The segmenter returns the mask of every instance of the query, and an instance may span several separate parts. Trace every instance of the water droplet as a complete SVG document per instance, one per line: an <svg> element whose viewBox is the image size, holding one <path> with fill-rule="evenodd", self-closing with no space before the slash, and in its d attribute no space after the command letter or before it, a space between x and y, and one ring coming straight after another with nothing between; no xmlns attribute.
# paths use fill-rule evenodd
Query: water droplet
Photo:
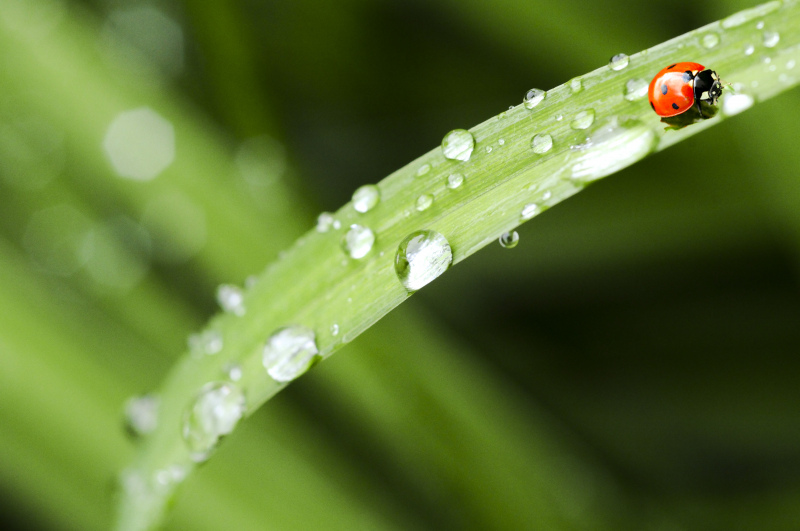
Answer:
<svg viewBox="0 0 800 531"><path fill-rule="evenodd" d="M530 219L540 212L539 204L534 203L529 203L524 206L521 212L521 220L525 221Z"/></svg>
<svg viewBox="0 0 800 531"><path fill-rule="evenodd" d="M552 192L548 190L542 194L542 200L545 201L549 200L552 196Z"/></svg>
<svg viewBox="0 0 800 531"><path fill-rule="evenodd" d="M347 255L354 259L360 259L367 255L371 250L375 242L375 233L369 228L361 225L353 224L348 231L342 238L341 245Z"/></svg>
<svg viewBox="0 0 800 531"><path fill-rule="evenodd" d="M507 117L507 113L504 111L498 115L498 119L500 119L501 120L506 118Z"/></svg>
<svg viewBox="0 0 800 531"><path fill-rule="evenodd" d="M523 101L524 106L528 109L532 109L536 107L546 96L546 92L542 90L534 88L528 91L525 95Z"/></svg>
<svg viewBox="0 0 800 531"><path fill-rule="evenodd" d="M221 351L223 347L223 339L220 332L212 329L213 330L206 330L199 334L191 334L188 339L188 344L192 354L207 355L214 355Z"/></svg>
<svg viewBox="0 0 800 531"><path fill-rule="evenodd" d="M431 165L427 163L426 163L421 166L420 166L416 172L416 176L419 177L423 176L428 173L431 169Z"/></svg>
<svg viewBox="0 0 800 531"><path fill-rule="evenodd" d="M595 117L595 113L594 109L590 109L579 112L574 119L570 124L571 129L581 130L589 128L593 124Z"/></svg>
<svg viewBox="0 0 800 531"><path fill-rule="evenodd" d="M756 25L756 29L760 29L759 30L763 29L765 24L764 21L759 21Z"/></svg>
<svg viewBox="0 0 800 531"><path fill-rule="evenodd" d="M244 303L244 295L241 289L235 285L223 284L218 287L216 295L217 296L217 300L223 310L223 311L240 316L244 315L246 311Z"/></svg>
<svg viewBox="0 0 800 531"><path fill-rule="evenodd" d="M395 259L395 271L402 285L409 291L414 291L418 290L437 278L449 268L453 261L452 251L448 241L442 234L432 230L420 230L410 234L399 244Z"/></svg>
<svg viewBox="0 0 800 531"><path fill-rule="evenodd" d="M557 121L562 121L563 119L563 115L559 114L558 114L553 118Z"/></svg>
<svg viewBox="0 0 800 531"><path fill-rule="evenodd" d="M531 147L534 152L538 154L543 154L547 152L552 148L553 144L552 137L548 134L544 133L542 134L538 134L533 137L531 143Z"/></svg>
<svg viewBox="0 0 800 531"><path fill-rule="evenodd" d="M505 140L501 138L501 139L498 140L498 145L500 146L504 146L505 142Z"/></svg>
<svg viewBox="0 0 800 531"><path fill-rule="evenodd" d="M645 79L639 78L633 78L626 82L623 92L624 99L632 102L644 98L647 94L649 83Z"/></svg>
<svg viewBox="0 0 800 531"><path fill-rule="evenodd" d="M448 133L442 140L442 150L444 155L447 159L454 160L465 161L469 160L474 148L475 141L473 136L469 131L462 129L456 129Z"/></svg>
<svg viewBox="0 0 800 531"><path fill-rule="evenodd" d="M246 404L244 394L235 384L223 382L212 382L203 387L186 411L183 418L182 432L183 438L192 454L192 458L196 461L203 461L208 458L222 436L231 433L246 411Z"/></svg>
<svg viewBox="0 0 800 531"><path fill-rule="evenodd" d="M262 362L268 373L273 379L279 382L288 382L295 379L307 371L317 359L319 353L313 330L303 326L295 325L279 329L270 336L263 351Z"/></svg>
<svg viewBox="0 0 800 531"><path fill-rule="evenodd" d="M485 151L487 154L492 152L492 148L491 146L487 146L485 149Z"/></svg>
<svg viewBox="0 0 800 531"><path fill-rule="evenodd" d="M705 48L709 49L713 48L718 45L720 39L718 34L714 33L708 33L702 37L702 44Z"/></svg>
<svg viewBox="0 0 800 531"><path fill-rule="evenodd" d="M610 66L612 70L618 71L623 69L627 67L629 63L629 56L623 53L615 55L610 59Z"/></svg>
<svg viewBox="0 0 800 531"><path fill-rule="evenodd" d="M242 367L238 363L234 362L230 362L223 367L223 371L231 381L237 382L242 379L243 374Z"/></svg>
<svg viewBox="0 0 800 531"><path fill-rule="evenodd" d="M419 196L416 202L415 206L416 210L420 211L424 211L432 205L434 199L431 194L424 194Z"/></svg>
<svg viewBox="0 0 800 531"><path fill-rule="evenodd" d="M575 148L567 162L571 167L571 177L577 181L588 182L595 180L615 172L634 163L647 155L653 148L656 138L654 131L639 120L613 117L596 128L588 137L586 142Z"/></svg>
<svg viewBox="0 0 800 531"><path fill-rule="evenodd" d="M745 46L744 53L747 57L748 56L753 54L755 50L754 46L752 44Z"/></svg>
<svg viewBox="0 0 800 531"><path fill-rule="evenodd" d="M317 221L316 230L321 233L325 233L331 230L333 226L335 219L332 213L327 212L323 212L318 216Z"/></svg>
<svg viewBox="0 0 800 531"><path fill-rule="evenodd" d="M166 468L158 470L154 473L154 477L156 484L160 487L169 487L181 483L186 478L188 473L186 467L178 465L172 465Z"/></svg>
<svg viewBox="0 0 800 531"><path fill-rule="evenodd" d="M747 94L740 93L738 94L727 94L723 101L722 108L722 112L727 116L732 116L740 113L749 108L753 105L754 101L753 97Z"/></svg>
<svg viewBox="0 0 800 531"><path fill-rule="evenodd" d="M780 36L778 32L768 31L763 32L763 42L764 46L768 48L772 48L776 46L780 40Z"/></svg>
<svg viewBox="0 0 800 531"><path fill-rule="evenodd" d="M335 324L332 324L330 328L330 332L332 336L336 336L339 334L340 328L338 324L334 323Z"/></svg>
<svg viewBox="0 0 800 531"><path fill-rule="evenodd" d="M103 148L115 171L122 177L142 181L151 180L163 172L175 159L175 135L173 125L150 108L144 107L119 114L110 125L103 140Z"/></svg>
<svg viewBox="0 0 800 531"><path fill-rule="evenodd" d="M125 405L125 414L126 426L130 434L138 437L146 435L153 432L158 427L158 412L160 405L160 400L158 396L150 394L141 396L133 397L128 400Z"/></svg>
<svg viewBox="0 0 800 531"><path fill-rule="evenodd" d="M378 187L373 184L368 184L360 187L353 193L352 198L353 208L360 213L365 213L369 211L379 202L380 194Z"/></svg>
<svg viewBox="0 0 800 531"><path fill-rule="evenodd" d="M793 69L796 65L796 61L793 59L791 59L787 61L786 66L787 69Z"/></svg>
<svg viewBox="0 0 800 531"><path fill-rule="evenodd" d="M575 94L581 92L583 88L582 81L580 78L573 78L569 83L570 89L573 94Z"/></svg>
<svg viewBox="0 0 800 531"><path fill-rule="evenodd" d="M455 173L450 175L449 175L447 179L446 186L451 189L455 189L459 187L463 184L464 178L463 174L459 173Z"/></svg>
<svg viewBox="0 0 800 531"><path fill-rule="evenodd" d="M499 244L504 248L510 249L516 247L519 241L519 235L517 231L512 231L503 233L499 238Z"/></svg>

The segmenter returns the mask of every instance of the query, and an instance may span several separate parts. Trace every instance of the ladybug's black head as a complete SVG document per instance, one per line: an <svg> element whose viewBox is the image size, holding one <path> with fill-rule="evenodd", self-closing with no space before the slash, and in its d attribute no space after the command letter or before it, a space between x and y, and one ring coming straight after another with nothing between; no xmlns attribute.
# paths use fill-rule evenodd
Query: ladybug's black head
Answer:
<svg viewBox="0 0 800 531"><path fill-rule="evenodd" d="M698 73L694 79L694 92L695 100L704 102L714 106L721 95L723 86L716 72L710 69L706 69Z"/></svg>

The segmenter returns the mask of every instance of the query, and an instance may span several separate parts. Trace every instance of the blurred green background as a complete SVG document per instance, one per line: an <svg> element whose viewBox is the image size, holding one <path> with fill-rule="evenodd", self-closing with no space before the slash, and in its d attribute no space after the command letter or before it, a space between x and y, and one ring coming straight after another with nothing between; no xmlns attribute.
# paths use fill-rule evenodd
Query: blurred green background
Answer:
<svg viewBox="0 0 800 531"><path fill-rule="evenodd" d="M752 5L741 1L604 2L560 1L219 0L215 2L0 0L0 523L4 529L107 529L113 524L115 475L132 458L136 445L123 433L122 408L127 397L155 389L187 341L217 309L213 292L219 283L242 283L312 226L317 212L338 209L360 184L375 182L433 147L453 128L472 126L519 102L530 87L547 89L603 65L612 54L641 50ZM800 217L798 93L793 90L603 181L523 226L515 250L492 246L449 272L245 421L178 495L168 529L798 529L800 525L800 298L798 288Z"/></svg>

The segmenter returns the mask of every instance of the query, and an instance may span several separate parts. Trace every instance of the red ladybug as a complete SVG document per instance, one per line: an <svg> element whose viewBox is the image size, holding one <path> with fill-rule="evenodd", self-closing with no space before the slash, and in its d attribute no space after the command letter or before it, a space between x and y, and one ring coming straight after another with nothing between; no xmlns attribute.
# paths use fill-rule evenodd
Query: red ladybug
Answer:
<svg viewBox="0 0 800 531"><path fill-rule="evenodd" d="M702 116L701 101L714 106L722 91L722 84L716 72L705 68L702 64L691 62L679 62L668 66L660 71L649 84L648 95L652 109L661 117L672 117L684 113L695 105Z"/></svg>

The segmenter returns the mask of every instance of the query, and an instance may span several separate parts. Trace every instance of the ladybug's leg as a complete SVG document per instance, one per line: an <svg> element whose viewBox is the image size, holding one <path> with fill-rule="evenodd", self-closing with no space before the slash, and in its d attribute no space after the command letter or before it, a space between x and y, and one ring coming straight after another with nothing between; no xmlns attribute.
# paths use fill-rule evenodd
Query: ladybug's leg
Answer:
<svg viewBox="0 0 800 531"><path fill-rule="evenodd" d="M701 118L705 118L704 114L703 113L701 105L701 101L699 98L695 98L695 103L698 111L701 117Z"/></svg>

